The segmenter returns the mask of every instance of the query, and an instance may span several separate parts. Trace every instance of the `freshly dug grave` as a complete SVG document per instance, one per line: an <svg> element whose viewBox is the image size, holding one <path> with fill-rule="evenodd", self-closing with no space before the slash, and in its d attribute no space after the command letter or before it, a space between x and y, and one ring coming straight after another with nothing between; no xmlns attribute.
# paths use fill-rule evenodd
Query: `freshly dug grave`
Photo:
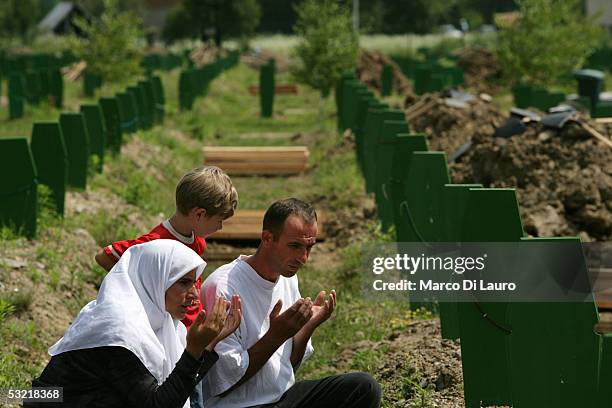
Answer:
<svg viewBox="0 0 612 408"><path fill-rule="evenodd" d="M560 130L545 129L540 124L530 125L526 132L508 139L496 138L490 132L474 132L473 145L469 152L458 163L451 165L452 178L455 183L477 182L489 187L516 187L525 231L534 236L580 235L584 240L609 240L612 236L612 149L598 142L577 124L570 124Z"/></svg>
<svg viewBox="0 0 612 408"><path fill-rule="evenodd" d="M495 52L486 48L476 47L462 48L454 53L460 57L457 65L464 70L464 75L467 87L473 91L479 93L483 92L491 94L497 94L501 86L499 83L502 76L502 68L498 61Z"/></svg>
<svg viewBox="0 0 612 408"><path fill-rule="evenodd" d="M450 107L446 102L446 96L442 93L424 94L418 99L407 97L405 101L405 108L412 131L426 133L430 150L444 151L449 158L461 146L467 142L473 137L490 138L494 133L496 128L504 122L506 116L497 105L477 98L467 104L465 108ZM419 116L414 117L418 110L422 112Z"/></svg>
<svg viewBox="0 0 612 408"><path fill-rule="evenodd" d="M381 87L381 76L384 65L388 64L392 67L393 75L393 89L395 93L402 95L412 95L412 86L408 80L404 75L398 65L387 56L379 51L361 49L359 55L357 67L357 75L359 80L367 85L380 91Z"/></svg>

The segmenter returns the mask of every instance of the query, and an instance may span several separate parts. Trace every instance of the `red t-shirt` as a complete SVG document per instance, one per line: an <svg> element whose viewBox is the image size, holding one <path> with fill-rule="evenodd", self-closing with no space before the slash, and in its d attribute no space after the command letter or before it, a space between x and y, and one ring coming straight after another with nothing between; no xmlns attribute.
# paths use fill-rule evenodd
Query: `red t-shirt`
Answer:
<svg viewBox="0 0 612 408"><path fill-rule="evenodd" d="M192 233L191 237L184 236L176 231L172 226L168 219L157 226L147 234L141 236L136 239L119 241L113 243L104 248L104 252L117 262L122 254L131 246L159 239L173 239L183 243L201 256L206 247L205 239ZM201 299L198 304L188 308L185 318L181 321L188 329L194 321L198 314L203 309ZM196 282L196 288L200 294L202 278L200 277Z"/></svg>

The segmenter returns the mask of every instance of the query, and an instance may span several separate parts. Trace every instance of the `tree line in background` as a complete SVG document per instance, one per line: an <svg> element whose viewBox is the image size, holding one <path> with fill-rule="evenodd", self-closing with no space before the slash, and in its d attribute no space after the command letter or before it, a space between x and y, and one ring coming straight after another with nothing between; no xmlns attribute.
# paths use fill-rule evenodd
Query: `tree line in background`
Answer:
<svg viewBox="0 0 612 408"><path fill-rule="evenodd" d="M163 31L163 38L171 41L183 38L208 36L233 37L247 36L254 33L293 33L297 20L296 7L301 0L182 0L170 13ZM517 9L516 0L359 0L361 32L394 34L403 33L428 33L434 31L439 24L457 24L463 17L474 29L484 23L491 23L495 12ZM3 5L0 9L0 33L6 36L21 37L24 41L30 30L60 0L2 0ZM100 16L104 9L104 0L73 0L95 16ZM146 0L124 0L118 3L119 10L133 12L139 15L144 9ZM352 6L352 0L335 0L340 5Z"/></svg>

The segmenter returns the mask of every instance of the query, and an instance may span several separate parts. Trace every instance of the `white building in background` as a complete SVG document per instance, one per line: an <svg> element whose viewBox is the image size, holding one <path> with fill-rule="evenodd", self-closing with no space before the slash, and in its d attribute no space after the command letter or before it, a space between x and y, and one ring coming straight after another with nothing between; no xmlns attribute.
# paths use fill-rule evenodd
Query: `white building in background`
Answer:
<svg viewBox="0 0 612 408"><path fill-rule="evenodd" d="M599 12L603 12L602 13L599 19L600 23L608 28L612 28L612 0L586 0L586 7L587 15L590 16Z"/></svg>

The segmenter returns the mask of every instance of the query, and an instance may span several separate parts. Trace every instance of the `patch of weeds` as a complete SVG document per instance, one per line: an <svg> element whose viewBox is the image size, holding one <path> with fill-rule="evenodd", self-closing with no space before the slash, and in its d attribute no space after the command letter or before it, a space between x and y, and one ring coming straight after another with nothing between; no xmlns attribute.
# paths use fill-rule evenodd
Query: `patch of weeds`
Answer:
<svg viewBox="0 0 612 408"><path fill-rule="evenodd" d="M132 227L126 213L116 213L106 210L102 210L95 214L81 214L77 219L75 216L74 223L75 226L82 225L87 225L87 229L99 246L103 247L118 240L138 236L142 233Z"/></svg>
<svg viewBox="0 0 612 408"><path fill-rule="evenodd" d="M37 268L34 267L29 270L29 276L33 283L36 283L34 284L41 282L43 276L41 271Z"/></svg>
<svg viewBox="0 0 612 408"><path fill-rule="evenodd" d="M60 219L59 215L58 215L55 201L53 198L53 191L47 186L42 184L38 184L37 189L37 218L38 228L41 230L47 229L57 223Z"/></svg>
<svg viewBox="0 0 612 408"><path fill-rule="evenodd" d="M57 267L53 267L49 269L48 276L48 285L54 290L58 290L60 286L61 280L61 272L59 268Z"/></svg>
<svg viewBox="0 0 612 408"><path fill-rule="evenodd" d="M3 293L0 297L0 305L5 305L0 307L0 309L5 308L5 310L9 310L11 314L18 314L23 312L29 310L31 305L33 301L33 292L30 290L21 290L17 291L12 291Z"/></svg>
<svg viewBox="0 0 612 408"><path fill-rule="evenodd" d="M410 366L405 372L403 376L402 387L402 393L405 398L411 400L411 406L417 408L434 408L432 398L435 387L433 384L426 384L420 371L413 367Z"/></svg>
<svg viewBox="0 0 612 408"><path fill-rule="evenodd" d="M377 349L359 350L355 355L351 363L350 368L352 370L370 372L374 372L378 364L385 353L389 350L388 346L384 345Z"/></svg>
<svg viewBox="0 0 612 408"><path fill-rule="evenodd" d="M2 323L7 317L15 312L15 306L8 300L0 298L0 323Z"/></svg>

